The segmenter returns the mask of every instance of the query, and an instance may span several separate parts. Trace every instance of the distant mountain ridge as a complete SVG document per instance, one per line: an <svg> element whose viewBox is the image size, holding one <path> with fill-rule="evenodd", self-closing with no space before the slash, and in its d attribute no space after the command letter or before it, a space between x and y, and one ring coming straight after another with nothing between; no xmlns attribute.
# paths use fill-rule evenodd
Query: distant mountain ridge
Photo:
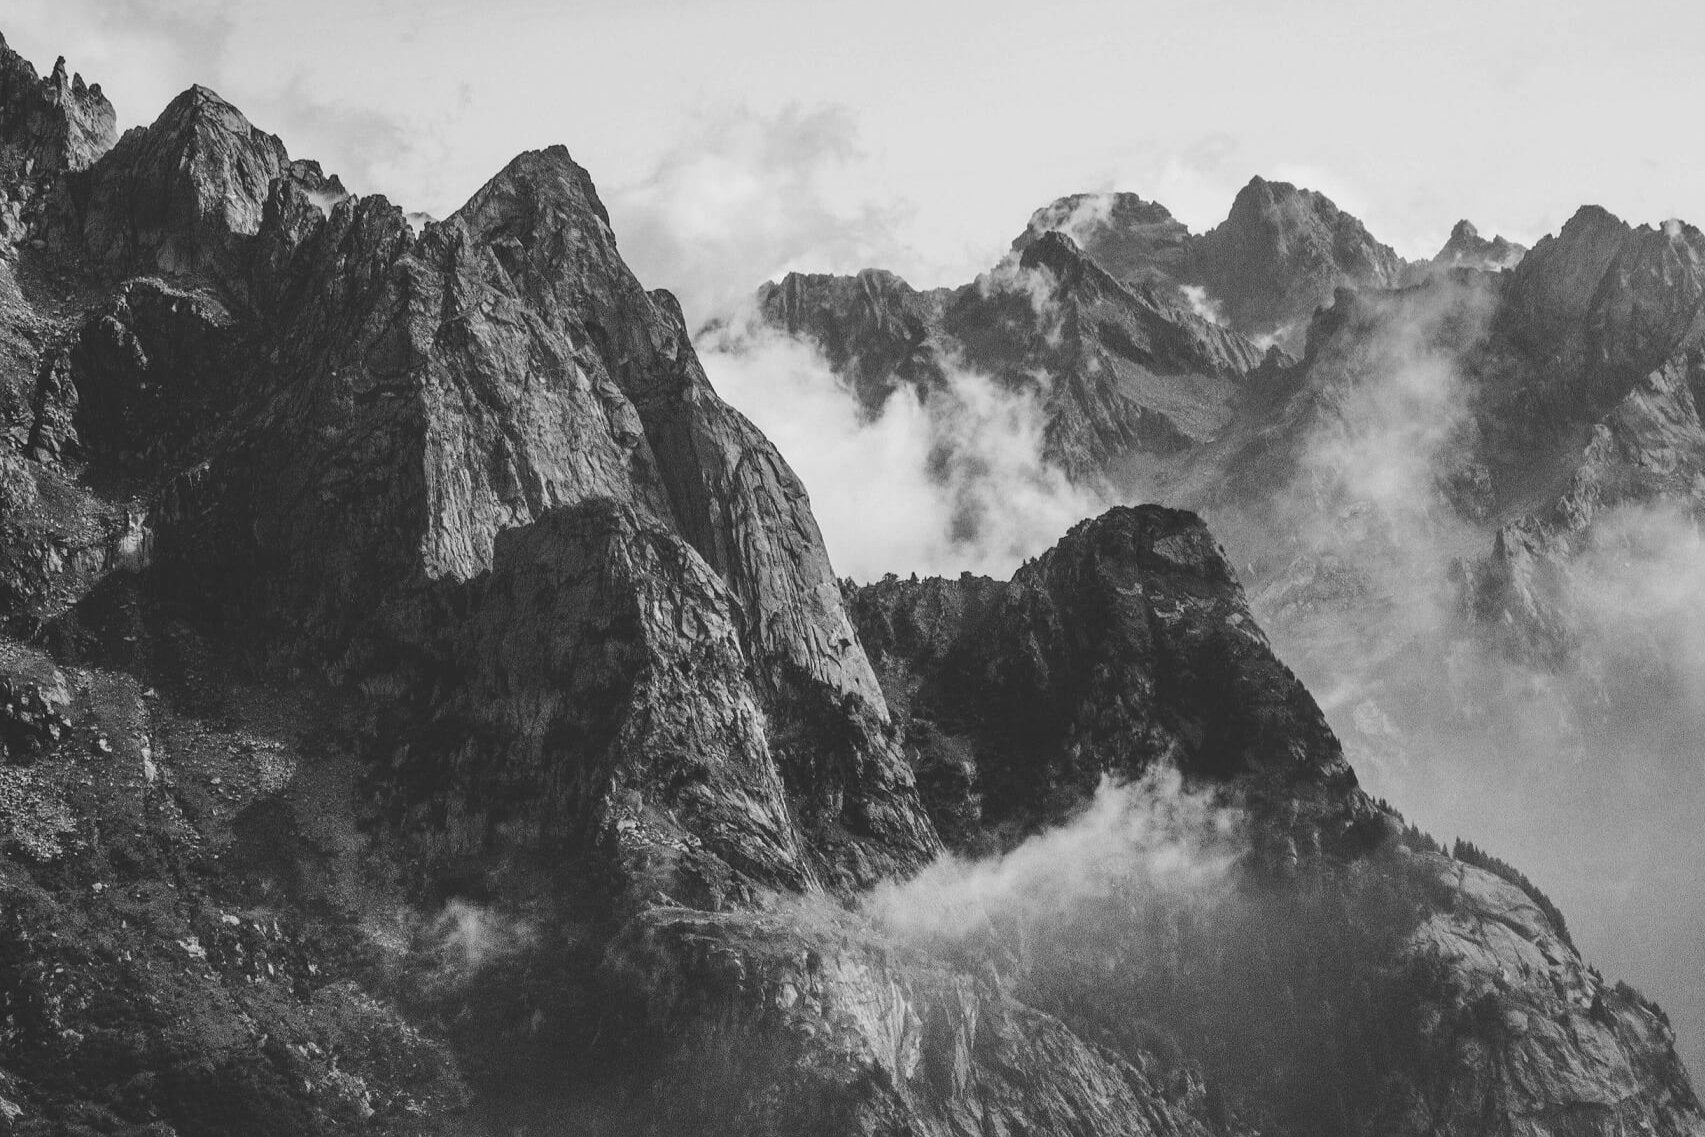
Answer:
<svg viewBox="0 0 1705 1137"><path fill-rule="evenodd" d="M1049 462L1108 501L1153 500L1202 512L1227 546L1259 618L1314 690L1329 692L1334 725L1358 760L1417 786L1485 785L1503 753L1513 772L1494 800L1521 816L1515 769L1553 794L1523 820L1526 841L1559 843L1551 809L1577 826L1606 825L1624 809L1670 817L1659 865L1705 854L1686 839L1685 803L1701 799L1683 758L1701 729L1693 592L1705 522L1705 426L1700 422L1705 325L1700 231L1679 220L1637 227L1590 205L1529 250L1460 222L1432 260L1407 264L1319 194L1257 179L1240 193L1225 223L1194 236L1161 206L1131 194L1071 195L1039 209L989 282L1033 283L1019 274L1028 260L1042 287L965 287L946 295L1040 295L1033 317L1015 300L984 318L997 330L957 357L1009 389L1044 391ZM1142 344L1184 343L1212 324L1231 346L1217 368L1198 354L1130 353L1072 283L1105 278L1146 311ZM774 284L758 292L771 324L856 357L860 338L831 312L789 324L773 315ZM863 392L928 388L915 375L873 366L841 378ZM1608 905L1617 879L1583 851L1568 872L1596 879ZM835 286L815 276L792 283L791 311L810 311L812 290ZM1423 773L1440 753L1460 753L1469 777ZM955 342L944 319L924 313L918 342ZM1705 1000L1677 975L1691 1024L1705 1031ZM1090 335L1061 337L1040 314L1057 312ZM1063 357L1055 343L1101 345L1081 362ZM1643 755L1626 760L1639 775L1617 773L1615 757L1631 744ZM1651 921L1682 900L1645 899ZM1280 347L1262 354L1257 347L1285 327Z"/></svg>

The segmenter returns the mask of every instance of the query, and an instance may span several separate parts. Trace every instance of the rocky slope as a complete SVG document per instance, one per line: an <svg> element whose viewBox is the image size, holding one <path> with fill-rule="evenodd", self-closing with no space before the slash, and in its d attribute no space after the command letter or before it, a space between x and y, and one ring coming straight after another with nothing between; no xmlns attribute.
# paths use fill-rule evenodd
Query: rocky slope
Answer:
<svg viewBox="0 0 1705 1137"><path fill-rule="evenodd" d="M1529 252L1460 223L1432 262L1402 266L1363 227L1314 195L1256 181L1213 233L1194 237L1159 206L1128 194L1072 196L1039 210L1015 245L1028 257L1047 240L1065 245L1131 291L1166 297L1176 310L1203 312L1250 336L1294 316L1290 356L1275 356L1226 387L1174 382L1169 391L1191 405L1147 403L1181 429L1160 441L1112 426L1097 397L1056 381L1049 328L1010 320L1008 339L990 338L977 367L1066 394L1049 407L1050 423L1093 422L1100 446L1050 450L1052 463L1108 500L1158 500L1202 511L1231 552L1263 624L1323 701L1354 757L1438 824L1513 836L1528 857L1562 861L1552 872L1586 908L1597 945L1640 954L1643 976L1685 1007L1693 1055L1705 1053L1705 1012L1692 971L1657 945L1698 931L1692 886L1672 866L1695 863L1705 849L1686 835L1705 790L1692 761L1701 718L1698 605L1705 443L1700 414L1701 238L1684 222L1637 227L1589 206ZM844 333L847 326L829 314L790 328L820 343ZM1250 294L1239 304L1209 277L1207 248ZM1635 851L1617 830L1632 816L1653 835ZM889 371L889 386L917 382Z"/></svg>
<svg viewBox="0 0 1705 1137"><path fill-rule="evenodd" d="M1270 336L1287 345L1296 345L1312 313L1329 300L1338 288L1375 289L1397 285L1406 266L1393 250L1375 240L1359 220L1341 210L1322 193L1256 177L1238 193L1226 220L1200 238L1193 249L1194 273L1223 307L1232 326L1249 334Z"/></svg>
<svg viewBox="0 0 1705 1137"><path fill-rule="evenodd" d="M1006 258L970 285L919 293L891 273L873 269L851 277L798 274L759 288L757 324L813 343L873 415L897 391L926 396L955 372L971 371L1041 400L1046 421L1045 457L1083 483L1105 487L1133 480L1165 481L1181 457L1220 435L1268 370L1289 363L1302 346L1310 316L1342 287L1377 290L1395 286L1410 271L1401 259L1320 193L1256 178L1240 192L1226 221L1206 234L1193 235L1162 206L1129 194L1081 194L1059 199L1036 212Z"/></svg>
<svg viewBox="0 0 1705 1137"><path fill-rule="evenodd" d="M866 272L853 279L794 274L760 289L757 306L761 324L814 342L873 414L897 391L926 396L956 373L972 372L1039 399L1046 420L1045 455L1080 479L1094 481L1126 460L1175 454L1212 437L1227 423L1240 387L1266 358L1249 340L1191 311L1176 291L1119 281L1060 231L1029 242L977 281L960 289L918 293L889 273Z"/></svg>
<svg viewBox="0 0 1705 1137"><path fill-rule="evenodd" d="M1516 266L1527 253L1528 249L1501 236L1495 236L1489 240L1481 236L1472 223L1464 218L1454 226L1446 243L1430 262L1432 266L1446 268L1469 268L1484 271L1498 271Z"/></svg>
<svg viewBox="0 0 1705 1137"><path fill-rule="evenodd" d="M1247 869L1226 892L1169 905L1138 893L1124 909L1092 907L1039 928L998 924L966 950L1006 961L1015 990L1089 1035L1119 1039L1147 1023L1205 1065L1215 1113L1268 1132L1439 1132L1688 1131L1699 1123L1678 1061L1638 1057L1673 1040L1667 1023L1627 989L1613 989L1587 967L1518 877L1447 859L1430 840L1369 805L1313 701L1271 653L1214 543L1194 516L1148 507L1116 510L1081 526L1005 584L979 579L877 582L854 593L854 613L893 702L919 746L919 786L944 835L970 849L1012 826L1026 831L1083 796L1106 770L1134 774L1160 763L1235 789L1254 843Z"/></svg>
<svg viewBox="0 0 1705 1137"><path fill-rule="evenodd" d="M848 597L834 578L803 489L779 454L708 386L673 300L629 274L589 176L560 148L520 155L452 216L419 232L383 197L356 197L202 87L114 143L94 88L8 81L0 144L36 159L7 171L15 221L0 256L0 745L0 1000L0 1129L13 1133L955 1133L1705 1132L1660 1012L1594 976L1520 889L1434 853L1363 795L1313 700L1266 646L1225 560L1196 518L1156 509L1118 511L1081 527L1012 581L894 581ZM905 933L906 880L1073 830L1115 782L1171 771L1230 852L1212 891L1156 894L1123 877L1055 926L988 911L934 939ZM1061 320L1055 350L1153 401L1172 384L1232 384L1257 361L1245 342L1112 279L1062 238L1041 239L1015 265L1054 293L999 286L961 297L960 343L1009 334L976 313ZM875 279L841 303L899 344L935 302ZM34 74L0 48L0 74Z"/></svg>

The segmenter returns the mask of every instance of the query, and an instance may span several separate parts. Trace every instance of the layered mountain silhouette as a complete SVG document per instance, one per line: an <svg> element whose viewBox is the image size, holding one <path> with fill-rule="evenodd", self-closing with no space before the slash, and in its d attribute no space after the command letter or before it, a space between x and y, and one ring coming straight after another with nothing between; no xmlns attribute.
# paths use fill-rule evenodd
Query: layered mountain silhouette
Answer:
<svg viewBox="0 0 1705 1137"><path fill-rule="evenodd" d="M1663 1013L1627 986L1606 982L1571 946L1561 915L1519 872L1476 851L1450 856L1360 789L1315 700L1274 655L1227 560L1196 515L1159 507L1113 508L1004 582L967 578L845 585L834 577L804 489L781 455L707 383L674 299L631 276L589 175L559 147L520 155L457 211L420 229L382 196L356 196L203 87L177 97L153 124L114 138L111 108L61 65L46 79L0 43L0 1128L12 1133L1154 1134L1705 1132ZM1278 328L1346 279L1384 286L1404 270L1318 194L1253 185L1224 233L1148 281L1107 268L1055 233L1026 242L1015 262L969 292L921 294L882 274L785 283L766 296L872 390L932 382L946 346L994 362L1020 350L1076 379L1055 385L1053 446L1080 471L1110 469L1129 450L1180 461L1244 437L1256 399L1306 415L1297 360L1190 310L1193 281L1223 281L1230 256L1266 256L1283 288L1214 294L1251 333ZM1586 318L1516 324L1578 368L1582 413L1613 415L1673 353L1679 315L1603 298L1595 283L1547 285L1579 300ZM917 881L1064 855L1111 808L1112 866L1146 847L1198 864L1176 887L1085 861L1064 908L1057 895L1005 906L988 889L916 900ZM1574 236L1663 284L1691 272L1683 246L1613 229ZM1133 258L1183 247L1154 208L1129 205ZM1489 432L1483 453L1491 508L1517 499ZM1514 536L1485 595L1518 595ZM1638 403L1654 414L1690 393L1686 374ZM1512 407L1532 384L1487 386Z"/></svg>
<svg viewBox="0 0 1705 1137"><path fill-rule="evenodd" d="M1529 847L1560 848L1563 829L1593 836L1567 872L1605 907L1628 893L1627 876L1663 877L1628 934L1659 970L1656 924L1689 905L1690 886L1668 868L1697 860L1688 811L1703 795L1690 757L1705 726L1693 616L1705 498L1705 432L1698 409L1702 338L1700 232L1682 221L1636 227L1590 205L1530 251L1461 222L1432 260L1405 264L1321 195L1255 179L1215 230L1194 236L1159 206L1130 194L1072 195L1039 210L1000 265L975 283L936 294L934 319L919 318L912 339L926 351L1036 396L1046 415L1046 459L1107 500L1156 500L1202 512L1231 553L1258 617L1314 690L1328 693L1328 711L1357 761L1379 765L1383 784L1422 789L1428 814L1462 826L1509 824ZM794 276L758 291L761 321L810 340L870 406L898 383L928 390L929 371L877 366L853 309L821 302L848 279ZM1615 824L1634 816L1655 829L1639 867L1620 868ZM1199 341L1206 323L1234 346L1214 364L1154 345ZM1705 1027L1695 979L1669 968L1696 1034ZM1147 322L1144 337L1113 336L1112 309Z"/></svg>

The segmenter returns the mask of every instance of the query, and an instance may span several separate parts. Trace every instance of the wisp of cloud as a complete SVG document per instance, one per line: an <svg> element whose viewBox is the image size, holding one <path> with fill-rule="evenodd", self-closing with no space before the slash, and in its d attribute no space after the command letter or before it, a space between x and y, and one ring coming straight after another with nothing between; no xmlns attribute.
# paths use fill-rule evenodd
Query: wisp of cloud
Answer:
<svg viewBox="0 0 1705 1137"><path fill-rule="evenodd" d="M748 320L700 340L700 356L716 390L755 421L798 472L807 489L836 569L861 581L904 570L953 575L966 571L1006 577L1025 559L1052 545L1071 525L1106 508L1095 492L1075 485L1043 455L1046 418L1038 390L1012 390L968 369L950 369L944 384L921 395L908 386L897 389L875 415L869 415L814 344Z"/></svg>
<svg viewBox="0 0 1705 1137"><path fill-rule="evenodd" d="M1088 806L1075 819L1027 839L1009 851L983 860L945 856L908 881L883 883L866 898L865 909L879 926L900 940L937 947L980 935L993 928L1022 932L1101 911L1131 913L1134 900L1219 892L1247 847L1242 815L1204 792L1188 790L1177 770L1157 767L1137 782L1121 783L1104 778Z"/></svg>

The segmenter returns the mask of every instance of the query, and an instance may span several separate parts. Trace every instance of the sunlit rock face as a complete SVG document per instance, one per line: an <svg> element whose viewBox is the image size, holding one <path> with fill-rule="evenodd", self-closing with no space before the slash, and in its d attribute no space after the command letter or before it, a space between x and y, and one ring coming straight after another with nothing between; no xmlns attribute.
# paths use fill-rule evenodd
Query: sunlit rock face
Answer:
<svg viewBox="0 0 1705 1137"><path fill-rule="evenodd" d="M22 82L6 57L5 144L31 154L0 260L0 896L0 1123L14 1132L1025 1134L1423 1133L1483 1123L1521 1133L1699 1133L1702 1120L1659 1011L1583 967L1548 904L1440 852L1362 792L1318 706L1259 631L1230 563L1195 515L1149 506L1086 520L1010 580L891 580L857 591L835 579L803 487L781 455L710 388L672 297L643 289L624 265L591 178L560 147L519 156L452 216L419 229L382 197L358 198L202 87L115 143L94 88ZM1123 283L1063 236L1039 235L986 288L920 297L890 278L778 288L776 316L814 326L846 315L877 340L844 356L930 380L936 334L990 360L1038 335L1037 361L1078 370L1063 391L1056 452L1088 468L1125 443L1182 452L1228 429L1241 384L1289 365L1164 292ZM1137 208L1157 250L1173 248L1164 216Z"/></svg>

